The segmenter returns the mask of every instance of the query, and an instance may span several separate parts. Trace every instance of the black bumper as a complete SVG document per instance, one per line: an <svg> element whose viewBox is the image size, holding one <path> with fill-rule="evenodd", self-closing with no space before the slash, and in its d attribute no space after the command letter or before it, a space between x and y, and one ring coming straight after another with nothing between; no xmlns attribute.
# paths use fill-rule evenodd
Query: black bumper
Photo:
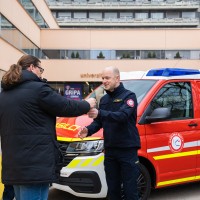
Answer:
<svg viewBox="0 0 200 200"><path fill-rule="evenodd" d="M78 171L73 173L68 177L60 177L59 180L58 184L69 186L71 189L78 193L85 193L96 194L100 192L102 187L100 179L97 173L92 171Z"/></svg>

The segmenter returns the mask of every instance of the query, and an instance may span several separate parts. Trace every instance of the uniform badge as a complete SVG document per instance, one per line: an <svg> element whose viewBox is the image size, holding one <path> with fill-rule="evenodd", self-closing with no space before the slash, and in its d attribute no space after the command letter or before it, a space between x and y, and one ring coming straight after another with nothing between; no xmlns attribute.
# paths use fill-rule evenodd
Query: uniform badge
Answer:
<svg viewBox="0 0 200 200"><path fill-rule="evenodd" d="M122 102L122 99L116 99L112 102L117 102L115 103L119 102Z"/></svg>
<svg viewBox="0 0 200 200"><path fill-rule="evenodd" d="M127 105L131 107L134 107L134 101L132 99L128 99L130 100L127 100Z"/></svg>

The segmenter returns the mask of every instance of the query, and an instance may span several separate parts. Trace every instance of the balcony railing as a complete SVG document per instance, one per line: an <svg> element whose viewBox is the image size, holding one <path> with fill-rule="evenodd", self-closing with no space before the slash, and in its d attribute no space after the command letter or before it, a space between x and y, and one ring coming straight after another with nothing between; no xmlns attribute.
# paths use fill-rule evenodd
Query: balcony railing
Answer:
<svg viewBox="0 0 200 200"><path fill-rule="evenodd" d="M50 9L54 9L59 10L59 9L66 10L71 10L76 9L83 10L88 9L95 10L93 9L103 10L107 10L118 9L122 10L133 9L138 9L142 10L147 9L174 9L199 9L200 5L199 1L191 1L193 0L174 2L176 1L167 1L163 2L151 1L152 2L148 1L120 2L89 2L91 1L85 2L82 1L78 2L65 2L67 1L59 2L55 2L49 1L47 0L48 6L49 4Z"/></svg>
<svg viewBox="0 0 200 200"><path fill-rule="evenodd" d="M57 18L58 23L61 27L66 26L64 27L71 26L76 26L80 27L85 26L95 27L102 26L115 26L119 27L128 26L134 27L139 26L171 26L175 27L180 26L186 26L190 27L193 26L198 26L199 24L199 19L195 18L196 19L176 18L172 19L168 18L160 19L151 19L153 18L146 19L126 18L120 18L114 19L110 18L100 19L94 19L86 18L78 19L63 17L59 17L61 18Z"/></svg>

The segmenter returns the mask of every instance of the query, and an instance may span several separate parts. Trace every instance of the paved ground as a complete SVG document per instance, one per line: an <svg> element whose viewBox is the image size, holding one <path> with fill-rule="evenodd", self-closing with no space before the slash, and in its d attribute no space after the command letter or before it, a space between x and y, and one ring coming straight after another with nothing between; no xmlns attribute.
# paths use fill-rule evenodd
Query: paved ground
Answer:
<svg viewBox="0 0 200 200"><path fill-rule="evenodd" d="M163 188L161 189L152 191L151 195L149 199L150 200L200 200L200 182L195 182L197 183L192 183L178 186L174 187Z"/></svg>
<svg viewBox="0 0 200 200"><path fill-rule="evenodd" d="M150 198L147 200L200 200L200 182L195 182L197 183L192 183L179 186L173 187L164 188L152 191ZM95 199L83 198L79 198L71 195L65 192L54 189L51 189L50 191L48 200L93 200ZM104 200L106 199L102 199L100 200Z"/></svg>

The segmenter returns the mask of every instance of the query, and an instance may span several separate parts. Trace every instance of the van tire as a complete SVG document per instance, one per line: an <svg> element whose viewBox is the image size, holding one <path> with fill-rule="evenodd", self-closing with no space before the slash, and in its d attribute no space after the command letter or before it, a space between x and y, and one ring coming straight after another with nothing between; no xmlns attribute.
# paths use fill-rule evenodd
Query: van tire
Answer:
<svg viewBox="0 0 200 200"><path fill-rule="evenodd" d="M139 163L139 174L137 182L138 186L138 192L139 200L147 200L150 194L151 190L151 179L149 173L147 169L143 164ZM121 198L122 200L126 200L123 190L123 186L122 184L121 191Z"/></svg>
<svg viewBox="0 0 200 200"><path fill-rule="evenodd" d="M139 163L139 174L137 182L138 186L138 192L139 200L147 200L149 198L151 190L151 178L149 173L147 169L143 164ZM122 200L126 200L125 195L124 197L123 185L122 183L121 188L121 198ZM107 195L106 200L109 200L109 198Z"/></svg>
<svg viewBox="0 0 200 200"><path fill-rule="evenodd" d="M149 172L145 166L141 163L139 163L139 172L140 170L139 175L137 183L138 181L138 188L139 200L147 200L149 198L151 190L151 178Z"/></svg>

